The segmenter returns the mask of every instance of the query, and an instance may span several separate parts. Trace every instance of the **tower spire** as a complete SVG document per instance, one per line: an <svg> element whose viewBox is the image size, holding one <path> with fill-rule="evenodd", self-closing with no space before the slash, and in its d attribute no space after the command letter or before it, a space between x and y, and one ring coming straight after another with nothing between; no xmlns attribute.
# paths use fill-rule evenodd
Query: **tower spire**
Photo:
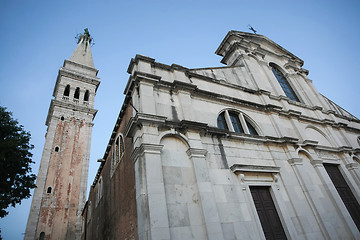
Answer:
<svg viewBox="0 0 360 240"><path fill-rule="evenodd" d="M86 28L84 33L79 36L77 47L69 60L65 60L63 65L60 69L56 82L46 122L47 130L45 144L36 183L37 187L34 191L33 198L25 235L25 240L42 239L81 239L81 229L82 225L81 212L85 204L89 161L92 126L92 122L97 111L94 107L94 102L100 79L96 77L98 71L94 67L90 46L92 39Z"/></svg>
<svg viewBox="0 0 360 240"><path fill-rule="evenodd" d="M94 65L91 50L91 43L93 40L88 30L88 28L85 28L83 34L81 34L77 37L78 41L78 44L75 50L69 60L76 63L93 68L95 68Z"/></svg>

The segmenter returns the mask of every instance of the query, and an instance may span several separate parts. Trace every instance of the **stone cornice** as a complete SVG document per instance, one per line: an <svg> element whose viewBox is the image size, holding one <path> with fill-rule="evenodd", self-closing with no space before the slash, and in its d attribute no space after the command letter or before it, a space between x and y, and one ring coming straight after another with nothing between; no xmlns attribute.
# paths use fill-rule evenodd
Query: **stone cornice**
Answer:
<svg viewBox="0 0 360 240"><path fill-rule="evenodd" d="M301 158L292 158L287 160L290 165L302 165L303 163L303 159Z"/></svg>
<svg viewBox="0 0 360 240"><path fill-rule="evenodd" d="M295 145L298 147L300 147L306 149L312 149L319 150L336 153L351 153L357 150L349 146L343 146L337 147L329 146L319 145L318 141L310 140L304 140L303 142L299 142Z"/></svg>
<svg viewBox="0 0 360 240"><path fill-rule="evenodd" d="M279 173L280 171L280 167L274 166L265 166L251 165L247 165L235 164L230 167L230 168L234 173L245 172L256 172L275 173Z"/></svg>
<svg viewBox="0 0 360 240"><path fill-rule="evenodd" d="M125 129L124 134L127 137L132 137L136 129L141 128L144 123L156 124L161 125L165 123L166 117L155 115L146 114L142 113L137 113L135 117L131 117Z"/></svg>
<svg viewBox="0 0 360 240"><path fill-rule="evenodd" d="M198 157L200 158L204 158L206 156L207 152L207 150L203 149L189 148L186 152L189 157L194 158Z"/></svg>
<svg viewBox="0 0 360 240"><path fill-rule="evenodd" d="M100 82L100 78L96 77L94 77L78 72L62 67L59 71L59 75L60 77L63 76L83 82L91 84L96 86L97 87L99 86Z"/></svg>
<svg viewBox="0 0 360 240"><path fill-rule="evenodd" d="M136 147L132 153L131 157L130 157L133 161L137 161L137 159L141 156L145 154L160 154L161 151L163 147L163 145L153 144L146 144L142 143L139 147Z"/></svg>
<svg viewBox="0 0 360 240"><path fill-rule="evenodd" d="M98 70L97 69L87 66L68 60L65 60L63 66L63 67L67 68L66 67L67 64L72 65L73 65L80 68L85 69L90 72L93 72L96 76L98 72Z"/></svg>
<svg viewBox="0 0 360 240"><path fill-rule="evenodd" d="M293 145L298 143L298 139L290 137L283 137L261 136L251 135L240 133L230 132L230 131L212 127L210 127L206 124L198 122L188 121L184 120L179 122L169 121L165 121L163 124L157 125L160 130L173 128L180 132L185 132L188 130L192 130L200 132L203 134L207 134L227 138L235 139L243 141L247 141L260 143L267 144L289 144Z"/></svg>
<svg viewBox="0 0 360 240"><path fill-rule="evenodd" d="M53 99L51 102L49 109L48 114L46 121L46 125L48 126L51 116L53 116L54 108L57 107L63 108L68 110L80 112L88 115L89 114L93 116L93 118L94 118L97 112L97 110L92 108L83 107L78 105Z"/></svg>
<svg viewBox="0 0 360 240"><path fill-rule="evenodd" d="M291 109L287 111L282 110L281 106L270 104L265 105L252 102L240 99L219 94L216 93L198 89L196 85L175 80L174 82L158 81L154 86L159 88L162 87L170 89L178 89L185 90L190 92L192 96L196 96L209 98L216 99L219 101L225 101L238 104L244 105L253 108L260 109L263 111L278 113L283 116L291 118L296 118L303 121L312 123L323 124L328 124L334 127L341 127L351 129L351 130L360 132L360 129L349 128L346 124L340 123L336 123L335 121L328 119L318 119L303 115L300 111L296 111ZM293 101L289 102L289 103L312 110L322 110L322 107L316 106L311 107L301 103L296 103ZM260 90L256 93L260 94L264 94L268 95L270 93L268 91ZM285 96L284 99L289 100ZM346 118L342 116L342 118Z"/></svg>
<svg viewBox="0 0 360 240"><path fill-rule="evenodd" d="M125 93L127 93L134 87L135 77L137 82L141 80L145 80L149 82L153 82L155 87L165 87L173 89L177 89L187 90L194 95L203 96L207 96L225 101L238 103L257 108L259 107L268 111L272 109L277 112L283 107L272 104L266 105L259 104L244 100L219 94L205 90L199 89L195 84L187 83L180 81L174 80L174 82L162 81L160 76L137 71L135 71L133 75L129 79ZM321 106L308 106L303 103L290 100L287 96L277 96L273 95L268 91L260 89L256 90L225 82L220 80L199 74L194 72L190 69L174 64L170 66L165 64L156 63L154 59L140 55L136 55L135 59L133 59L130 65L136 63L140 60L148 62L152 64L152 66L172 71L176 70L184 72L191 79L192 77L216 83L221 85L252 94L260 95L265 94L270 98L278 101L282 99L287 101L289 104L312 110L320 110L325 114L331 113L340 118L343 119L360 123L360 120L358 120L344 116L339 115L333 111L325 111ZM300 118L311 122L320 123L328 122L325 120L321 120L301 115ZM185 85L192 86L190 87L185 87ZM288 60L294 62L294 59ZM293 117L293 114L288 115ZM284 115L287 115L286 111Z"/></svg>
<svg viewBox="0 0 360 240"><path fill-rule="evenodd" d="M359 164L356 162L352 162L354 163L349 163L344 166L349 170L359 169L358 168Z"/></svg>

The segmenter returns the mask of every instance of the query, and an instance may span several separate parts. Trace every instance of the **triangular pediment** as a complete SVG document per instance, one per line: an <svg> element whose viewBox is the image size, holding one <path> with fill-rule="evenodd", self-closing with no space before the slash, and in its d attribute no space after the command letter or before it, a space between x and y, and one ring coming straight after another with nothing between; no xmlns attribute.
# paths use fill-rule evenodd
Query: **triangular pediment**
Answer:
<svg viewBox="0 0 360 240"><path fill-rule="evenodd" d="M222 62L225 63L224 60L230 54L237 49L242 49L248 53L252 53L262 55L264 56L268 54L271 54L279 56L286 57L300 63L301 67L303 64L303 60L302 60L287 50L271 40L265 36L262 35L243 32L233 30L228 33L218 48L215 53L220 56L225 57Z"/></svg>

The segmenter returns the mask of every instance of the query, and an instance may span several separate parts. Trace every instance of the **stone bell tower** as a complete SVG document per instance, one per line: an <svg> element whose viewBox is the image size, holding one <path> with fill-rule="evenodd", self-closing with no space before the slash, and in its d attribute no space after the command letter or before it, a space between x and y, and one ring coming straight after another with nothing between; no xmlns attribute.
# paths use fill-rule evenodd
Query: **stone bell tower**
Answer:
<svg viewBox="0 0 360 240"><path fill-rule="evenodd" d="M89 159L93 120L97 111L94 107L94 101L97 89L100 83L93 61L90 47L92 39L86 28L84 34L79 35L78 44L70 59L64 61L64 65L60 68L53 93L54 98L51 102L46 122L47 127L46 139L35 189L24 239L80 239L81 233L81 212L84 206L86 199Z"/></svg>

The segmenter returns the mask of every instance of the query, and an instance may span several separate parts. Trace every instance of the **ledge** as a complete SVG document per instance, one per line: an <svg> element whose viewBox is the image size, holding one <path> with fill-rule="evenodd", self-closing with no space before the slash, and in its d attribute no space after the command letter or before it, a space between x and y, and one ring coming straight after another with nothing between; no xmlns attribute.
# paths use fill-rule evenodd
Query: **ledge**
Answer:
<svg viewBox="0 0 360 240"><path fill-rule="evenodd" d="M230 167L230 168L234 173L243 172L253 172L272 173L279 173L280 171L280 167L272 166L266 166L248 165L235 164Z"/></svg>
<svg viewBox="0 0 360 240"><path fill-rule="evenodd" d="M166 117L162 116L146 114L142 113L138 113L134 116L136 117L131 117L125 129L124 134L127 137L131 137L136 128L136 127L140 127L142 123L146 122L150 123L154 123L161 124L165 123Z"/></svg>

